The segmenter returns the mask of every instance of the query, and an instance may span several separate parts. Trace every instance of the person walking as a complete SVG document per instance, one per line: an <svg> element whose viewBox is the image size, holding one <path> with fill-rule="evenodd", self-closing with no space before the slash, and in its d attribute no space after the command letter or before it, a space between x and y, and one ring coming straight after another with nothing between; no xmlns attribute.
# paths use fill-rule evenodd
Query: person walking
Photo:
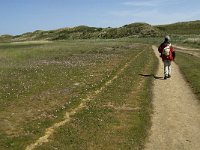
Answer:
<svg viewBox="0 0 200 150"><path fill-rule="evenodd" d="M167 36L165 36L164 41L159 47L158 50L161 55L159 56L162 58L164 65L164 78L166 81L166 79L171 77L171 61L175 59L175 51L174 51L171 43L170 42L170 38L167 34Z"/></svg>

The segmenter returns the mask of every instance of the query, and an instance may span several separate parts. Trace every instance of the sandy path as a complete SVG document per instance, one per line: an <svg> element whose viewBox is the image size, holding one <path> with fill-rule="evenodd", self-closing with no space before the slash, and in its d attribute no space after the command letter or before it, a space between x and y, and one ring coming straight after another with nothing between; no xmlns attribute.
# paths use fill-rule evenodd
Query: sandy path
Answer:
<svg viewBox="0 0 200 150"><path fill-rule="evenodd" d="M173 47L175 48L175 51L177 51L189 54L200 58L200 49L187 48L179 46L174 45Z"/></svg>
<svg viewBox="0 0 200 150"><path fill-rule="evenodd" d="M195 50L199 51L200 49L194 48L188 48L180 46L174 45L173 46L174 48L182 50L193 51Z"/></svg>
<svg viewBox="0 0 200 150"><path fill-rule="evenodd" d="M145 147L145 150L200 150L200 103L195 97L187 83L184 79L179 70L178 66L174 63L172 63L172 77L166 80L160 79L154 81L153 94L154 95L153 99L154 113L152 119L152 127L150 133L150 135ZM153 46L154 51L159 59L159 69L156 76L163 77L163 65L155 46Z"/></svg>

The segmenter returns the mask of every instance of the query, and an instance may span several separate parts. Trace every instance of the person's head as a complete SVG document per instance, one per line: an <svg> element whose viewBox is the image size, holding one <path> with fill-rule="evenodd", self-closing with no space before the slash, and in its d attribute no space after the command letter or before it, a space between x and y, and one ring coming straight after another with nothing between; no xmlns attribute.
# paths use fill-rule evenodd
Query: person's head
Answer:
<svg viewBox="0 0 200 150"><path fill-rule="evenodd" d="M166 42L170 42L170 38L167 34L167 36L165 36L164 41Z"/></svg>

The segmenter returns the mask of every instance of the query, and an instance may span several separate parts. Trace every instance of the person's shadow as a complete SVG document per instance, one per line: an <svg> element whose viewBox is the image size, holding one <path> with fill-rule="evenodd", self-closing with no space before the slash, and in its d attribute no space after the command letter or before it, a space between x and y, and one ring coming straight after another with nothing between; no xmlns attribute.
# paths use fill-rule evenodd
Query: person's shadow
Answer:
<svg viewBox="0 0 200 150"><path fill-rule="evenodd" d="M159 77L153 74L139 74L140 76L147 77L153 77L155 79L163 80L163 77Z"/></svg>

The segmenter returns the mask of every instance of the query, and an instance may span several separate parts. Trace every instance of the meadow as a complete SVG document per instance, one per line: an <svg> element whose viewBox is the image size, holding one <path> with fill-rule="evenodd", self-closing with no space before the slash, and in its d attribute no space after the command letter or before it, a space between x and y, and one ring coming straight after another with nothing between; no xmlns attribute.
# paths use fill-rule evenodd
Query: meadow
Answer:
<svg viewBox="0 0 200 150"><path fill-rule="evenodd" d="M143 149L151 125L152 103L152 81L156 79L154 76L158 65L158 61L151 47L153 45L159 46L163 39L163 35L170 35L172 44L185 47L196 48L196 50L177 50L175 63L177 63L186 80L187 80L200 101L200 66L199 62L200 50L199 21L177 23L168 25L152 26L145 23L135 23L123 26L119 28L99 28L83 26L47 31L41 31L39 30L15 36L5 35L0 36L0 128L0 150L13 150L30 149L31 146L35 145L34 149L45 150L59 149L63 150L70 149ZM42 144L38 138L44 137Z"/></svg>
<svg viewBox="0 0 200 150"><path fill-rule="evenodd" d="M67 113L69 116L68 120L62 125L54 129L53 133L48 137L48 141L36 146L35 149L96 149L137 149L143 149L151 125L152 103L152 81L158 65L157 59L151 48L151 44L158 45L162 42L162 38L157 37L153 38L133 38L111 39L96 39L52 41L33 41L4 43L0 43L0 120L0 149L4 150L15 150L24 149L34 143L41 137L45 135L47 129L51 128L57 123L62 123L66 118ZM181 71L197 96L200 100L200 79L199 57L177 50L175 63L179 65ZM190 35L179 36L177 35L172 35L172 43L181 46L199 48L199 37ZM199 54L200 50L193 50L194 54Z"/></svg>
<svg viewBox="0 0 200 150"><path fill-rule="evenodd" d="M200 58L194 55L189 54L181 52L177 52L177 56L178 56L175 62L179 65L179 67L185 78L187 80L191 87L193 91L199 100L200 100L200 69ZM200 56L200 50L198 51L195 52L198 53Z"/></svg>
<svg viewBox="0 0 200 150"><path fill-rule="evenodd" d="M152 110L151 99L152 101L151 89L153 77L157 67L157 60L151 48L151 44L143 44L139 41L131 39L118 39L114 40L74 40L47 42L38 42L4 43L0 43L0 120L0 149L4 150L9 149L15 150L24 149L45 134L45 130L64 119L67 111L70 115L70 121L57 128L49 138L49 142L45 143L36 147L36 149L102 149L106 147L109 149L142 149L148 134L148 130L151 126L150 117Z"/></svg>

